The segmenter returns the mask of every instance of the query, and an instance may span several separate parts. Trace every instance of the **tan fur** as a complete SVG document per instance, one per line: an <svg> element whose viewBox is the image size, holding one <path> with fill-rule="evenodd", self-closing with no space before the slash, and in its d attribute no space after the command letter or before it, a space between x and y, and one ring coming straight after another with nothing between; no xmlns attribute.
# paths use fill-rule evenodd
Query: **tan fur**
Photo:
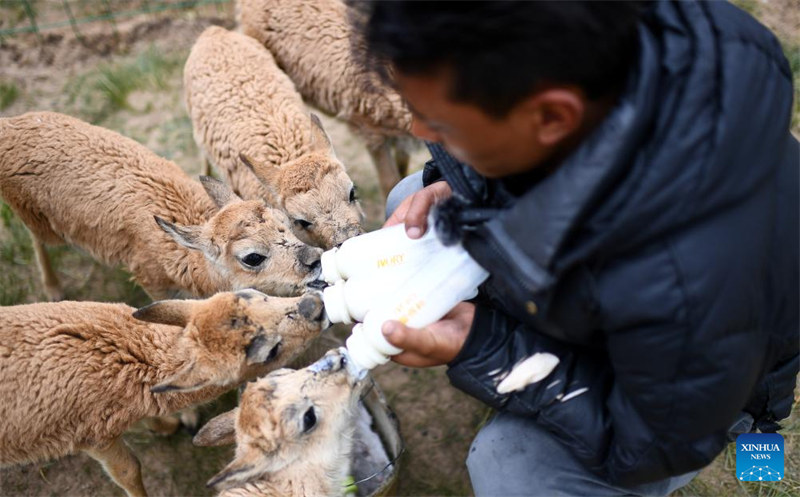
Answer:
<svg viewBox="0 0 800 497"><path fill-rule="evenodd" d="M305 100L328 114L350 123L352 129L365 140L369 152L377 169L382 190L386 194L407 172L409 151L415 142L410 135L411 115L398 94L357 63L353 56L347 6L339 0L237 0L239 23L243 32L259 41L271 52L278 64L292 80Z"/></svg>
<svg viewBox="0 0 800 497"><path fill-rule="evenodd" d="M252 289L235 293L220 293L204 301L188 300L161 301L136 311L126 305L76 302L44 303L0 308L0 424L0 466L57 458L83 450L103 463L111 476L131 495L144 495L138 462L119 437L136 421L149 416L161 416L214 398L237 384L286 364L325 326L319 294L290 298L269 297Z"/></svg>
<svg viewBox="0 0 800 497"><path fill-rule="evenodd" d="M284 212L269 207L262 201L241 201L222 183L209 180L204 183L214 201L199 183L191 179L173 162L160 158L136 142L113 132L61 114L38 112L0 120L0 194L33 234L46 286L54 295L57 282L48 263L40 258L41 244L67 243L83 248L99 260L112 265L121 264L131 272L138 283L154 298L181 296L208 296L220 291L253 287L277 295L295 295L318 276L319 249L307 246L294 236ZM252 252L269 256L258 269L248 268L240 259ZM158 224L154 215L167 222Z"/></svg>
<svg viewBox="0 0 800 497"><path fill-rule="evenodd" d="M218 488L227 488L220 495L225 497L242 496L329 496L344 495L344 479L348 474L357 403L363 384L351 377L343 363L341 351L331 350L323 359L303 370L279 370L247 386L239 408L211 420L194 438L197 445L215 445L229 441L234 432L237 446L234 460L208 483ZM304 433L304 416L313 407L316 423L313 428Z"/></svg>
<svg viewBox="0 0 800 497"><path fill-rule="evenodd" d="M246 199L265 199L284 210L294 223L295 232L301 240L325 248L330 248L361 232L360 223L363 214L357 201L351 201L352 181L335 155L329 139L319 123L310 117L300 96L287 76L278 68L270 54L252 38L217 27L208 27L194 45L184 68L184 83L187 108L192 119L196 141L234 189ZM301 201L296 201L297 193L311 193ZM248 159L251 169L240 159L242 155ZM312 224L303 228L303 220Z"/></svg>

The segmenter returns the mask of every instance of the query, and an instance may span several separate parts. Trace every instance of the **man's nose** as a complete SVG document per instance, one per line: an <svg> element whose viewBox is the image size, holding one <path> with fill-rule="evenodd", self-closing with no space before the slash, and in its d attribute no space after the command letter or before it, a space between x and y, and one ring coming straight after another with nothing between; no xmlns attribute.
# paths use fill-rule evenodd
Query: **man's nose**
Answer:
<svg viewBox="0 0 800 497"><path fill-rule="evenodd" d="M423 140L431 142L440 142L441 138L439 134L431 129L418 119L412 117L411 128L411 134Z"/></svg>

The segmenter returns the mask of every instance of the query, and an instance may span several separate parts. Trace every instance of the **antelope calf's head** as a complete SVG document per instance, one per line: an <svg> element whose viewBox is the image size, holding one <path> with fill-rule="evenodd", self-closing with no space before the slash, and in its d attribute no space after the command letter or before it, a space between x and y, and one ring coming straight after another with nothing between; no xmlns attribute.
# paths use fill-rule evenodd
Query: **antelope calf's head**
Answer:
<svg viewBox="0 0 800 497"><path fill-rule="evenodd" d="M201 177L201 181L208 194L219 208L218 212L202 225L190 226L180 226L156 217L156 223L181 246L201 251L209 262L218 279L225 282L223 290L254 288L272 295L287 296L303 293L305 286L319 279L321 249L301 242L294 234L287 216L282 211L270 207L262 200L243 201L223 182L207 177Z"/></svg>
<svg viewBox="0 0 800 497"><path fill-rule="evenodd" d="M150 389L155 393L170 391L191 391L210 386L232 386L281 367L306 348L308 343L329 325L324 313L320 294L316 292L293 298L271 297L255 290L244 290L236 292L223 292L205 300L173 300L159 301L137 310L133 316L139 320L182 327L174 331L181 334L167 353L173 356L172 362L179 365L173 374Z"/></svg>
<svg viewBox="0 0 800 497"><path fill-rule="evenodd" d="M342 164L335 156L332 145L317 116L311 114L311 151L288 163L279 165L269 165L255 161L244 154L239 155L241 159L254 173L289 217L296 235L307 243L327 249L337 246L349 238L362 233L361 222L364 215L357 198L355 187Z"/></svg>
<svg viewBox="0 0 800 497"><path fill-rule="evenodd" d="M320 468L342 474L333 479L344 478L347 465L356 409L360 393L366 383L347 370L345 349L333 349L313 365L299 371L281 369L248 384L238 408L214 418L205 425L195 437L195 445L220 445L235 440L237 445L234 461L209 481L208 485L220 489L238 485L294 466L299 471L308 470L308 478L331 478L330 474L317 474ZM341 481L330 482L336 489Z"/></svg>

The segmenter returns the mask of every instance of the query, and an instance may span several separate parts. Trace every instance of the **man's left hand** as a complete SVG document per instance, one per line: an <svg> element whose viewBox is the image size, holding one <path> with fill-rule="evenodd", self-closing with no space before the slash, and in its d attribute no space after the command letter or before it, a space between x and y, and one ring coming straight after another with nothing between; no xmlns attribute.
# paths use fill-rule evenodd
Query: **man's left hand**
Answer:
<svg viewBox="0 0 800 497"><path fill-rule="evenodd" d="M388 321L382 325L382 333L389 343L404 350L400 354L393 356L392 360L402 365L414 367L430 367L449 363L455 358L463 346L470 331L475 313L475 305L467 302L461 302L440 320L424 328L418 329L410 328L397 321Z"/></svg>

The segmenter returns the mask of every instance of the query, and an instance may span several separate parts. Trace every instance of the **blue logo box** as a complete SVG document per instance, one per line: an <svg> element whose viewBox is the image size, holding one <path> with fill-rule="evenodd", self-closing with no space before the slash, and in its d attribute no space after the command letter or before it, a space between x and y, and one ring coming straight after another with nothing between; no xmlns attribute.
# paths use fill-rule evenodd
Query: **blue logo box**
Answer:
<svg viewBox="0 0 800 497"><path fill-rule="evenodd" d="M749 433L738 435L736 443L736 477L742 481L781 481L784 476L784 438L778 433Z"/></svg>

